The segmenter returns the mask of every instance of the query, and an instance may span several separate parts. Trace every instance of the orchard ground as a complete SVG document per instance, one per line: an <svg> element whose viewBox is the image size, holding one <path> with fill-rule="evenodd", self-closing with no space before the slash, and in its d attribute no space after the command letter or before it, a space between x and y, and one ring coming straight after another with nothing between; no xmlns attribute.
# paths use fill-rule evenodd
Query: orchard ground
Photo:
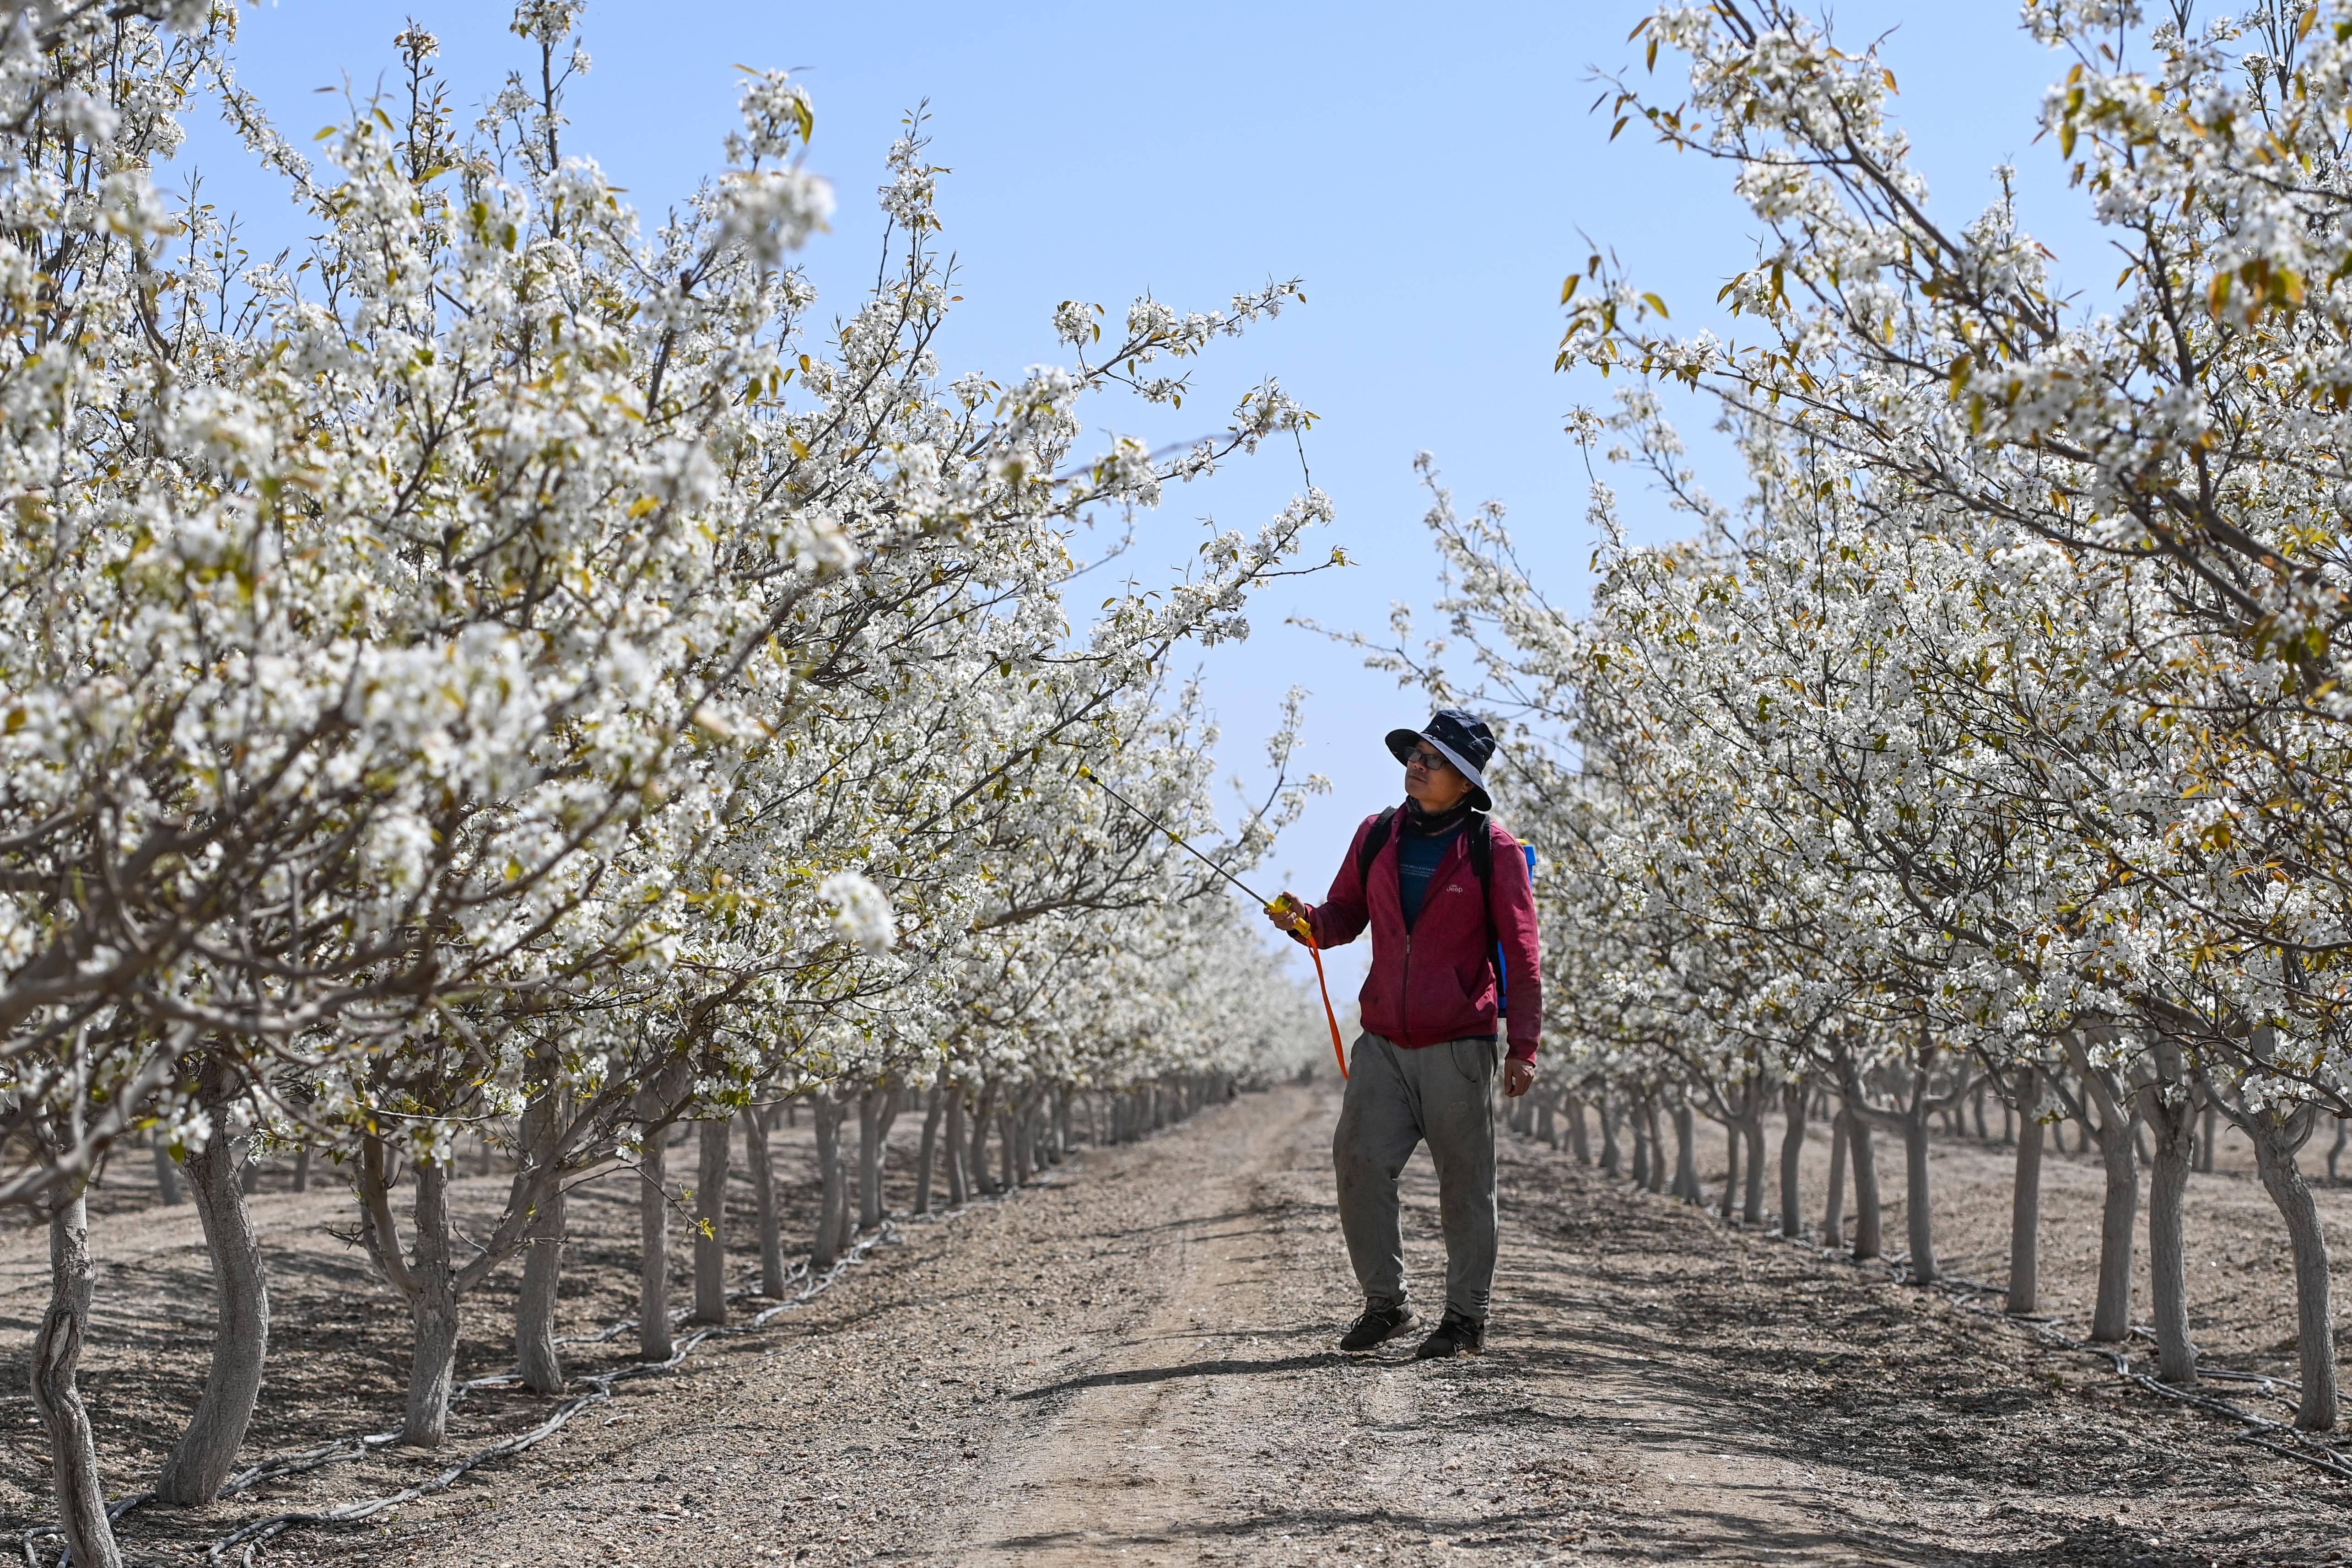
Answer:
<svg viewBox="0 0 2352 1568"><path fill-rule="evenodd" d="M2243 1445L2231 1427L2126 1389L2094 1361L1930 1292L1632 1189L1544 1147L1506 1144L1504 1257L1488 1355L1414 1364L1407 1340L1379 1357L1342 1358L1329 1347L1356 1305L1331 1208L1328 1146L1336 1083L1250 1093L1139 1145L1092 1150L1011 1198L906 1227L826 1293L759 1333L716 1343L677 1372L632 1384L556 1437L359 1531L299 1531L263 1548L261 1563L502 1564L836 1563L1633 1563L2200 1565L2342 1562L2352 1488ZM253 1200L272 1270L272 1359L250 1454L394 1426L405 1348L403 1314L343 1231L349 1205L331 1170L298 1196L278 1170ZM195 1397L209 1330L209 1279L193 1208L158 1208L145 1168L124 1161L97 1201L98 1331L84 1368L114 1494L143 1486ZM2225 1149L2221 1172L2191 1184L2191 1279L2200 1339L2221 1364L2292 1374L2293 1324L2284 1234L2260 1189ZM186 1563L245 1519L395 1490L437 1466L431 1457L387 1450L203 1511L140 1510L123 1521L131 1563ZM12 1228L0 1259L0 1323L17 1367L0 1413L0 1522L16 1531L47 1516L41 1441L23 1389L22 1354L46 1291L40 1233ZM1946 1138L1933 1161L1945 1267L1995 1282L2005 1253L2009 1155L1999 1146ZM562 1329L583 1333L629 1312L635 1197L619 1176L574 1195ZM2044 1166L2046 1306L2079 1326L2092 1290L2100 1172L2085 1155ZM507 1364L511 1280L468 1301L466 1376ZM458 1406L453 1448L532 1424L549 1402L498 1392ZM1409 1171L1408 1249L1419 1284L1439 1277L1433 1183L1421 1156ZM1901 1236L1900 1164L1880 1149L1891 1245ZM631 1337L573 1350L573 1370L622 1363ZM1826 1127L1809 1145L1809 1209L1819 1214ZM2335 1238L2352 1225L2352 1192L2320 1194ZM499 1179L463 1183L466 1205L488 1214ZM894 1207L904 1207L907 1149L893 1147ZM804 1186L792 1183L795 1234L813 1223ZM802 1169L805 1117L778 1165Z"/></svg>

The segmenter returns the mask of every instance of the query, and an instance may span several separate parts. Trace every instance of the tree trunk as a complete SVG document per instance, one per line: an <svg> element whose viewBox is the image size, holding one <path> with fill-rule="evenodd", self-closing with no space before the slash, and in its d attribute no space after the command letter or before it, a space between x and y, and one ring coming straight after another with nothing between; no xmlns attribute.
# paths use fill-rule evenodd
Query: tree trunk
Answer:
<svg viewBox="0 0 2352 1568"><path fill-rule="evenodd" d="M1663 1192L1668 1180L1660 1109L1654 1097L1643 1100L1642 1110L1643 1119L1651 1148L1651 1161L1646 1189L1654 1194Z"/></svg>
<svg viewBox="0 0 2352 1568"><path fill-rule="evenodd" d="M1578 1165L1590 1166L1593 1161L1582 1099L1570 1095L1565 1102L1569 1146Z"/></svg>
<svg viewBox="0 0 2352 1568"><path fill-rule="evenodd" d="M910 1212L919 1215L929 1214L939 1132L943 1112L942 1092L936 1086L929 1090L917 1163L916 1188ZM1066 1099L1063 1109L1066 1122L1067 1105Z"/></svg>
<svg viewBox="0 0 2352 1568"><path fill-rule="evenodd" d="M1845 1113L1855 1205L1855 1231L1852 1252L1856 1260L1869 1260L1883 1257L1883 1213L1874 1160L1874 1140L1869 1120L1849 1109Z"/></svg>
<svg viewBox="0 0 2352 1568"><path fill-rule="evenodd" d="M154 1169L160 1201L163 1206L178 1206L183 1200L178 1168L172 1156L168 1145L161 1134L150 1134Z"/></svg>
<svg viewBox="0 0 2352 1568"><path fill-rule="evenodd" d="M762 1295L772 1300L782 1300L788 1291L774 1178L769 1144L769 1119L774 1112L754 1105L743 1112L746 1161L753 1186L761 1263Z"/></svg>
<svg viewBox="0 0 2352 1568"><path fill-rule="evenodd" d="M1620 1173L1622 1166L1622 1153L1617 1131L1617 1122L1611 1098L1605 1092L1596 1098L1597 1113L1601 1136L1601 1169L1612 1176Z"/></svg>
<svg viewBox="0 0 2352 1568"><path fill-rule="evenodd" d="M1643 1119L1638 1107L1629 1108L1629 1120L1633 1133L1633 1145L1631 1177L1637 1189L1648 1187L1652 1152Z"/></svg>
<svg viewBox="0 0 2352 1568"><path fill-rule="evenodd" d="M292 1177L292 1190L297 1193L306 1193L309 1187L312 1153L310 1146L305 1145L297 1149Z"/></svg>
<svg viewBox="0 0 2352 1568"><path fill-rule="evenodd" d="M1975 1134L1979 1141L1990 1141L1987 1115L1987 1085L1979 1079L1971 1095Z"/></svg>
<svg viewBox="0 0 2352 1568"><path fill-rule="evenodd" d="M820 1214L812 1247L811 1271L817 1274L831 1267L840 1253L840 1235L848 1201L842 1178L839 1131L846 1110L833 1092L819 1093L813 1102L816 1160L820 1183Z"/></svg>
<svg viewBox="0 0 2352 1568"><path fill-rule="evenodd" d="M968 1201L970 1164L967 1146L965 1102L961 1086L950 1084L943 1090L947 1101L945 1153L948 1180L948 1197L950 1207L960 1207Z"/></svg>
<svg viewBox="0 0 2352 1568"><path fill-rule="evenodd" d="M1553 1098L1548 1092L1538 1101L1536 1135L1538 1141L1556 1151L1561 1144L1557 1113Z"/></svg>
<svg viewBox="0 0 2352 1568"><path fill-rule="evenodd" d="M2038 1231L2043 1124L2035 1113L2040 1102L2038 1071L2029 1068L2021 1071L2018 1096L2015 1166L2006 1311L2019 1314L2033 1313L2038 1308Z"/></svg>
<svg viewBox="0 0 2352 1568"><path fill-rule="evenodd" d="M2184 1385L2196 1381L2197 1352L2189 1330L2185 1248L2185 1197L2194 1142L2195 1113L2176 1070L2141 1095L2143 1114L2153 1137L2148 1215L2149 1263L2152 1310L2158 1350L2158 1377L2170 1384ZM2168 1088L2179 1097L2175 1103L2165 1099Z"/></svg>
<svg viewBox="0 0 2352 1568"><path fill-rule="evenodd" d="M1806 1135L1807 1090L1801 1083L1791 1082L1783 1089L1784 1130L1780 1156L1781 1235L1791 1239L1801 1235L1801 1166Z"/></svg>
<svg viewBox="0 0 2352 1568"><path fill-rule="evenodd" d="M697 1322L723 1323L727 1318L726 1193L732 1138L731 1117L706 1120L698 1124L698 1171L694 1257Z"/></svg>
<svg viewBox="0 0 2352 1568"><path fill-rule="evenodd" d="M867 1230L878 1226L882 1218L881 1163L882 1134L881 1119L887 1092L875 1086L863 1090L858 1100L859 1140L857 1157L857 1227Z"/></svg>
<svg viewBox="0 0 2352 1568"><path fill-rule="evenodd" d="M2297 1352L2302 1393L2294 1425L2305 1431L2331 1431L2338 1420L2338 1396L2334 1349L2328 1249L2315 1202L2297 1165L2296 1153L2310 1134L2315 1111L2306 1104L2283 1124L2273 1113L2259 1113L2241 1124L2253 1142L2260 1176L2288 1228L2294 1268L2298 1327Z"/></svg>
<svg viewBox="0 0 2352 1568"><path fill-rule="evenodd" d="M1024 1109L1024 1102L1017 1101L999 1112L1000 1156L1003 1188L1010 1190L1025 1184L1029 1175L1026 1141L1023 1134L1025 1119Z"/></svg>
<svg viewBox="0 0 2352 1568"><path fill-rule="evenodd" d="M990 1173L987 1148L988 1133L996 1096L994 1085L984 1085L969 1117L970 1184L972 1191L985 1196L998 1190Z"/></svg>
<svg viewBox="0 0 2352 1568"><path fill-rule="evenodd" d="M235 1174L236 1149L219 1112L213 1112L214 1132L203 1150L190 1156L187 1166L212 1266L215 1311L215 1338L204 1392L186 1428L165 1462L156 1485L157 1497L166 1502L193 1507L212 1501L229 1475L253 1415L264 1376L269 1322L266 1274L251 1218Z"/></svg>
<svg viewBox="0 0 2352 1568"><path fill-rule="evenodd" d="M2105 1174L2099 1275L2091 1334L2094 1343L2123 1343L2129 1335L2138 1192L2138 1172L2135 1146L2136 1116L2115 1095L2104 1072L2087 1071L2077 1061L2078 1073L2098 1110L2101 1124L2095 1130Z"/></svg>
<svg viewBox="0 0 2352 1568"><path fill-rule="evenodd" d="M2339 1118L2335 1119L2335 1134L2326 1156L2328 1177L2331 1186L2339 1180L2339 1161L2348 1143L2352 1141L2352 1119Z"/></svg>
<svg viewBox="0 0 2352 1568"><path fill-rule="evenodd" d="M2195 1167L2198 1173L2210 1175L2213 1171L2219 1128L2218 1110L2208 1091L2201 1112Z"/></svg>
<svg viewBox="0 0 2352 1568"><path fill-rule="evenodd" d="M640 1169L639 1209L640 1213L639 1354L643 1360L667 1361L674 1348L667 1307L669 1198L667 1177L668 1123L645 1128Z"/></svg>
<svg viewBox="0 0 2352 1568"><path fill-rule="evenodd" d="M1703 1206L1704 1197L1695 1163L1696 1113L1686 1101L1676 1104L1673 1113L1676 1146L1675 1173L1672 1184L1672 1194L1680 1200Z"/></svg>
<svg viewBox="0 0 2352 1568"><path fill-rule="evenodd" d="M445 1440L460 1331L459 1310L451 1250L452 1234L447 1202L448 1168L438 1164L419 1161L415 1170L415 1257L409 1267L417 1290L411 1300L414 1350L401 1444L437 1448Z"/></svg>
<svg viewBox="0 0 2352 1568"><path fill-rule="evenodd" d="M74 1563L91 1568L121 1568L122 1559L108 1518L90 1423L74 1377L86 1338L97 1273L89 1250L87 1207L80 1183L75 1183L71 1197L48 1205L52 1294L30 1350L29 1385L33 1406L47 1437L58 1515Z"/></svg>
<svg viewBox="0 0 2352 1568"><path fill-rule="evenodd" d="M1843 1212L1849 1149L1848 1115L1840 1109L1832 1118L1832 1146L1827 1195L1822 1225L1822 1235L1825 1245L1833 1249L1844 1246Z"/></svg>
<svg viewBox="0 0 2352 1568"><path fill-rule="evenodd" d="M523 1244L522 1277L516 1312L518 1370L526 1387L542 1396L561 1393L565 1378L554 1332L564 1237L564 1196L560 1183L554 1183L533 1207L527 1220ZM520 1158L531 1174L547 1170L556 1160L562 1131L563 1099L551 1053L543 1053L535 1064L538 1092L524 1106L518 1131Z"/></svg>
<svg viewBox="0 0 2352 1568"><path fill-rule="evenodd" d="M1758 1084L1751 1082L1748 1091L1748 1109L1741 1120L1740 1129L1746 1144L1746 1166L1744 1176L1743 1223L1759 1228L1764 1223L1764 1194L1765 1186L1764 1133Z"/></svg>
<svg viewBox="0 0 2352 1568"><path fill-rule="evenodd" d="M1929 1284L1941 1279L1934 1249L1933 1216L1929 1170L1929 1113L1917 1110L1903 1118L1906 1186L1906 1224L1909 1273L1914 1283Z"/></svg>
<svg viewBox="0 0 2352 1568"><path fill-rule="evenodd" d="M1742 1139L1736 1121L1727 1118L1725 1124L1727 1138L1727 1171L1723 1194L1718 1211L1722 1219L1731 1221L1737 1213L1741 1168Z"/></svg>

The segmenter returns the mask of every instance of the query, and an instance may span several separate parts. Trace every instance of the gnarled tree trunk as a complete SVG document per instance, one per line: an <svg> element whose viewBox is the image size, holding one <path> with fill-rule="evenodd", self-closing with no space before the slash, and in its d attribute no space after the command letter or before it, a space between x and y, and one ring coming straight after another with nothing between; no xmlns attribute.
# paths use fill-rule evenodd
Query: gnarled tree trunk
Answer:
<svg viewBox="0 0 2352 1568"><path fill-rule="evenodd" d="M252 1222L236 1172L236 1150L217 1104L212 1109L213 1133L203 1150L190 1155L187 1166L213 1270L215 1309L215 1338L204 1392L187 1427L164 1465L155 1487L159 1500L190 1507L212 1501L227 1478L250 1422L262 1385L268 1336L268 1309L266 1275Z"/></svg>
<svg viewBox="0 0 2352 1568"><path fill-rule="evenodd" d="M47 1207L51 1261L51 1296L30 1349L29 1381L32 1404L47 1435L58 1520L74 1563L91 1568L121 1568L122 1559L108 1518L90 1423L75 1381L79 1360L87 1336L97 1273L89 1249L87 1209L81 1182L74 1182L68 1197L53 1198Z"/></svg>
<svg viewBox="0 0 2352 1568"><path fill-rule="evenodd" d="M459 1305L456 1286L447 1198L448 1167L419 1160L415 1174L414 1213L416 1233L415 1256L409 1268L416 1288L410 1301L413 1332L413 1358L400 1442L408 1446L439 1447L445 1440L460 1331Z"/></svg>
<svg viewBox="0 0 2352 1568"><path fill-rule="evenodd" d="M2299 1169L2295 1156L2315 1125L2315 1110L2307 1104L2283 1117L2269 1111L2232 1118L2253 1142L2261 1179L2287 1226L2294 1270L2298 1326L2297 1351L2301 1394L2294 1425L2305 1431L2332 1430L2338 1420L2338 1389L2334 1349L2328 1249L2310 1188Z"/></svg>

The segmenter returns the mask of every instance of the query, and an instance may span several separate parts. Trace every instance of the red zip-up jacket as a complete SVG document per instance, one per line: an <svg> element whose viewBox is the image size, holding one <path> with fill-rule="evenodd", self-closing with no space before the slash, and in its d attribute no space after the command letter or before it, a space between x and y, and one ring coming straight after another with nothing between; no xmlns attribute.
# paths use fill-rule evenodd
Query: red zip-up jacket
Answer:
<svg viewBox="0 0 2352 1568"><path fill-rule="evenodd" d="M1480 883L1468 859L1466 831L1456 836L1439 863L1413 928L1406 930L1399 888L1397 845L1403 830L1401 810L1386 841L1363 876L1358 871L1360 848L1378 816L1360 823L1325 901L1307 913L1318 946L1328 948L1349 943L1370 925L1374 955L1359 1000L1364 1030L1412 1049L1498 1032L1495 946L1499 941L1508 969L1508 1056L1531 1062L1537 1054L1541 1019L1539 940L1529 872L1517 841L1489 817L1486 825L1493 845L1491 917L1479 907Z"/></svg>

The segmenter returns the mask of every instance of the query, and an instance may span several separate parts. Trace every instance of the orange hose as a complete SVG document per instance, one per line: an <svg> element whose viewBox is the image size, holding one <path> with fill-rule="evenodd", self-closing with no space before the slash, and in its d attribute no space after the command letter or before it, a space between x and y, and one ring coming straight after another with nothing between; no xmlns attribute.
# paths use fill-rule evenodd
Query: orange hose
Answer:
<svg viewBox="0 0 2352 1568"><path fill-rule="evenodd" d="M1295 927L1306 940L1316 967L1335 1053L1344 1082L1349 1077L1348 1065L1319 953L1311 927L1302 917Z"/></svg>

